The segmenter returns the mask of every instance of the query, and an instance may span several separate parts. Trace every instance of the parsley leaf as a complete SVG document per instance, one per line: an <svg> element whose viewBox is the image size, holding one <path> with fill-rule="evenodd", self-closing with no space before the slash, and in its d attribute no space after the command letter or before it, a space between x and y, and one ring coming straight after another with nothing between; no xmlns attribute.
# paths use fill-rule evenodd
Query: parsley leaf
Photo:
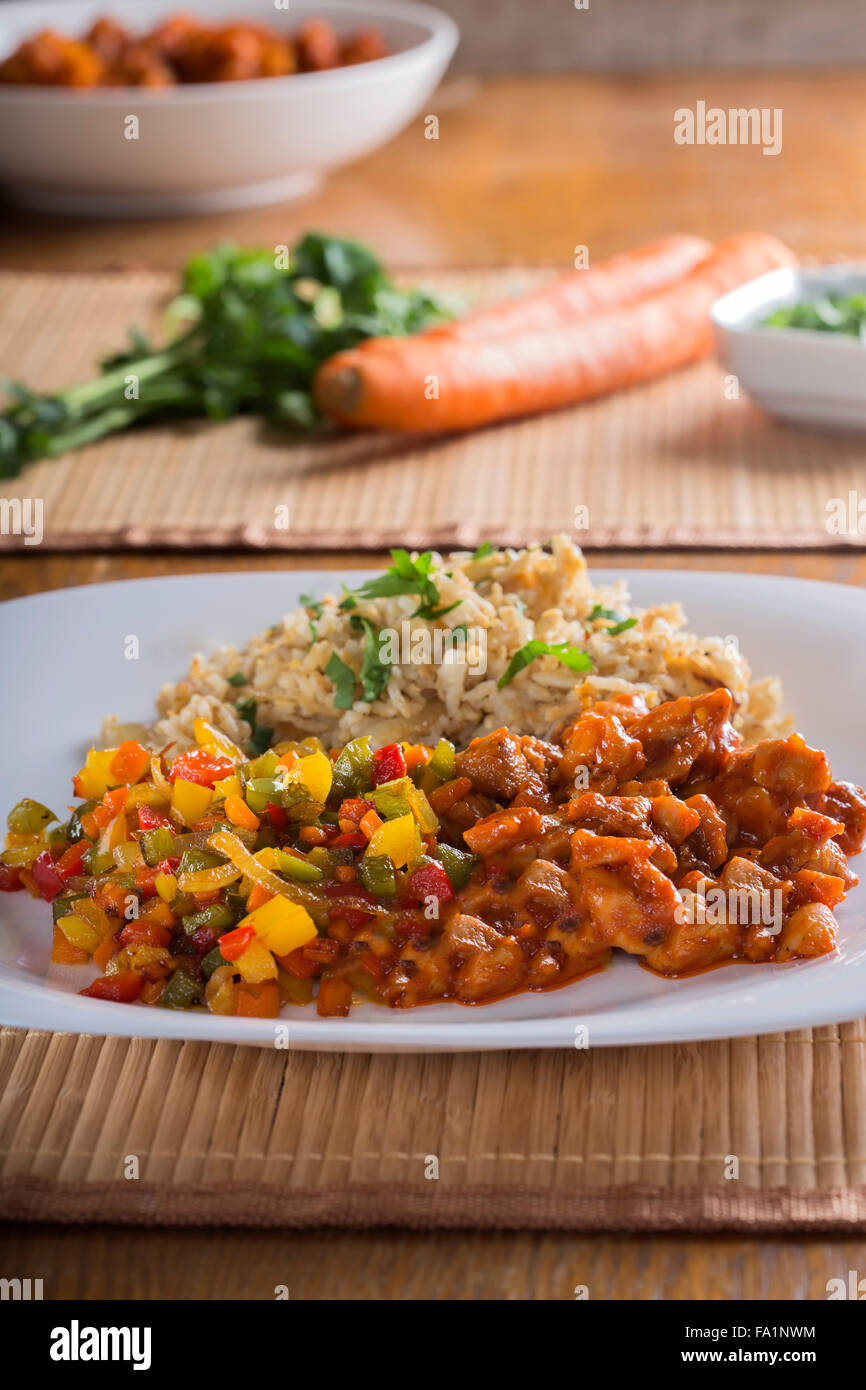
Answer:
<svg viewBox="0 0 866 1390"><path fill-rule="evenodd" d="M365 647L360 674L363 701L371 704L382 694L390 678L392 666L383 656L379 630L369 619L354 615L351 620L352 626L358 630L363 630L365 634Z"/></svg>
<svg viewBox="0 0 866 1390"><path fill-rule="evenodd" d="M347 591L339 607L347 610L357 607L357 602L402 595L417 594L421 602L411 616L434 621L460 605L461 599L446 607L439 608L440 596L435 582L431 577L433 555L431 551L423 552L415 561L404 548L391 549L392 565L387 568L384 574L366 581L355 591Z"/></svg>
<svg viewBox="0 0 866 1390"><path fill-rule="evenodd" d="M498 682L498 688L502 690L522 670L537 658L546 655L553 656L572 671L584 672L592 669L593 664L591 658L584 652L572 646L566 641L554 644L548 643L537 638L528 642L513 655L506 670Z"/></svg>
<svg viewBox="0 0 866 1390"><path fill-rule="evenodd" d="M257 712L257 700L253 698L248 698L247 700L236 703L235 707L242 719L255 728Z"/></svg>
<svg viewBox="0 0 866 1390"><path fill-rule="evenodd" d="M305 594L300 594L300 604L313 613L313 617L308 619L311 637L311 646L317 639L317 620L321 619L323 612L323 606L322 602L317 600L311 595Z"/></svg>
<svg viewBox="0 0 866 1390"><path fill-rule="evenodd" d="M257 700L251 697L244 701L236 703L235 707L241 717L251 726L250 747L252 752L258 756L267 750L270 746L274 733L274 727L257 724L257 713L258 709Z"/></svg>
<svg viewBox="0 0 866 1390"><path fill-rule="evenodd" d="M237 687L243 686L247 684L247 679L242 671L237 671L227 678L228 684Z"/></svg>
<svg viewBox="0 0 866 1390"><path fill-rule="evenodd" d="M472 562L485 558L489 555L495 553L496 548L490 541L485 541L478 545L471 557Z"/></svg>
<svg viewBox="0 0 866 1390"><path fill-rule="evenodd" d="M251 750L258 756L264 753L270 746L274 733L274 728L262 725L257 725L254 730L250 742Z"/></svg>
<svg viewBox="0 0 866 1390"><path fill-rule="evenodd" d="M324 673L335 685L334 706L339 709L350 709L354 703L355 673L334 651L324 669Z"/></svg>
<svg viewBox="0 0 866 1390"><path fill-rule="evenodd" d="M615 610L606 609L596 603L589 615L589 622L601 618L610 621L614 624L607 629L608 635L615 636L637 625L637 619L633 617L625 619Z"/></svg>

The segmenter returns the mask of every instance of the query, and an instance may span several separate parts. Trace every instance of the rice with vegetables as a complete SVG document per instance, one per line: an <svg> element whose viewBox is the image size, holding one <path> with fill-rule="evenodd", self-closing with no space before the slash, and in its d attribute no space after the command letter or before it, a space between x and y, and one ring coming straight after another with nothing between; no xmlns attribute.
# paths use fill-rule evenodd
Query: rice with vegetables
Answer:
<svg viewBox="0 0 866 1390"><path fill-rule="evenodd" d="M642 609L632 605L626 585L594 586L581 551L564 535L545 546L505 552L488 547L443 558L429 552L415 559L397 550L386 574L344 594L304 596L304 603L242 648L226 647L207 658L197 656L186 679L162 688L152 741L182 749L194 743L193 720L203 718L241 745L260 751L273 739L315 735L334 748L364 733L380 744L404 738L429 742L444 736L461 746L471 737L503 725L541 737L596 701L629 692L642 692L648 705L725 686L734 697L736 727L746 742L787 733L792 725L781 713L781 688L775 678L752 681L748 662L730 636L699 637L689 630L679 602ZM399 659L439 643L440 661L392 660L382 640L386 632L403 633ZM116 739L119 725L109 720L105 736Z"/></svg>

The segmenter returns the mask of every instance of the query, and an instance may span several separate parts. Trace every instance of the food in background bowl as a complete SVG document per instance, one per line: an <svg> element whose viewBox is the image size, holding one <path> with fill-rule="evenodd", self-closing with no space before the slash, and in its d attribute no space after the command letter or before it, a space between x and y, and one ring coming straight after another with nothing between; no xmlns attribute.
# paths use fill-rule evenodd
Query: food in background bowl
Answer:
<svg viewBox="0 0 866 1390"><path fill-rule="evenodd" d="M0 81L0 180L7 196L45 211L104 216L189 215L268 204L308 194L325 172L376 150L424 111L454 52L459 37L453 20L432 7L405 0L292 0L291 12L270 8L268 30L294 45L264 45L256 36L263 11L260 0L181 0L200 34L181 80L174 80L176 59L168 49L155 58L141 43L130 48L109 84L98 75L106 60L90 56L82 85L70 86L61 81ZM88 0L6 0L0 7L0 55L10 54L39 30L84 35L99 13ZM126 29L146 34L172 14L164 0L111 0L111 18ZM239 66L244 55L202 36L227 27L247 46L248 69ZM388 52L371 62L371 40L360 35L373 29ZM100 41L112 52L113 28L100 29ZM330 31L338 38L337 66L326 66L335 53ZM306 45L298 50L298 30L306 31Z"/></svg>
<svg viewBox="0 0 866 1390"><path fill-rule="evenodd" d="M144 34L135 34L110 16L97 19L79 40L47 29L24 41L0 65L0 81L12 84L70 87L127 86L164 87L181 84L247 80L332 69L386 57L390 51L380 30L369 25L341 38L328 20L310 19L289 35L269 26L238 21L213 26L193 15L179 14L166 18Z"/></svg>

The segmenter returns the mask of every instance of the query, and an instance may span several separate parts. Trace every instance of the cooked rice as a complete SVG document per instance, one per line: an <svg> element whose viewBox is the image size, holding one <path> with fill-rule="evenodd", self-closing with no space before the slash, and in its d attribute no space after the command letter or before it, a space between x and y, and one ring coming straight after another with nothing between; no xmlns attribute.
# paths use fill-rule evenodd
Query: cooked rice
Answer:
<svg viewBox="0 0 866 1390"><path fill-rule="evenodd" d="M364 652L364 634L351 625L351 614L339 608L339 596L326 596L313 643L307 611L299 607L241 649L226 646L207 658L196 656L186 679L163 687L157 702L159 718L151 734L155 746L192 744L194 719L200 715L242 745L249 741L250 725L239 716L235 702L255 699L259 723L275 727L275 739L318 735L330 747L367 733L379 744L400 739L430 742L443 735L461 746L473 735L501 726L543 737L559 724L601 698L640 691L649 705L725 685L735 700L735 724L746 742L790 732L790 720L781 714L781 686L774 677L752 682L749 664L730 637L699 637L687 629L679 602L643 609L632 606L625 582L601 587L592 584L582 552L565 536L557 536L548 548L496 552L476 561L467 552L434 559L432 574L443 607L460 604L433 624L411 615L420 602L414 594L359 602L354 612L398 633L405 621L414 642L422 630L430 642L434 628L467 626L470 643L486 643L486 671L471 670L472 644L465 660L447 658L435 665L408 661L395 665L382 695L371 704L358 699L349 711L334 708L334 683L323 673L333 652L358 673ZM534 659L501 691L496 685L514 653L532 639L569 643L592 656L593 673L576 675L551 655ZM638 620L634 627L611 637L604 621L588 622L595 605ZM241 670L248 680L242 688L229 684L227 678ZM106 735L116 738L119 725L109 720Z"/></svg>

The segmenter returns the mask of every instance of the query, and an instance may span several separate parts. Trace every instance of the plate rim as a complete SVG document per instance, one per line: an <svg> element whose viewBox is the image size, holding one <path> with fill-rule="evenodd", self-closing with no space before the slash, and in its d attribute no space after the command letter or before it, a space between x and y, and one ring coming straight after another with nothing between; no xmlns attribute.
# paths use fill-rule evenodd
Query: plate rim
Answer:
<svg viewBox="0 0 866 1390"><path fill-rule="evenodd" d="M756 1026L746 1015L726 1021L723 1008L710 1021L696 1025L692 1014L673 998L649 1037L643 1008L654 1000L642 1000L637 1023L620 1004L598 1018L577 1011L536 1018L427 1023L418 1010L406 1010L406 1020L382 1027L380 1022L354 1019L299 1019L290 1014L274 1020L232 1019L228 1031L224 1021L210 1014L172 1013L99 1002L99 1014L77 994L45 990L44 979L23 982L0 981L0 1020L6 1026L43 1029L46 1024L33 1021L33 1010L43 993L52 999L52 1032L277 1046L275 1028L288 1028L288 1050L333 1050L351 1052L465 1052L574 1046L575 1024L586 1023L594 1046L650 1046L748 1036L849 1021L863 1016L866 1000L838 990L825 1000L823 991L813 991L811 1008L800 999L796 1019ZM315 570L302 566L237 571L224 569L78 584L12 598L0 602L0 620L9 611L71 602L84 590L98 595L134 586L140 591L169 587L204 588L216 580L251 587L288 580L301 584L367 575L376 565L364 568L331 566ZM744 573L738 570L592 566L591 577L600 584L622 579L631 585L649 576L667 582L688 608L688 595L681 586L722 582L729 577L751 589L802 593L805 588L862 610L866 607L866 590L857 585L786 575ZM839 966L838 956L819 961L772 967L774 972L834 965ZM582 985L579 980L550 993L563 994ZM743 964L726 967L727 971L757 968Z"/></svg>

